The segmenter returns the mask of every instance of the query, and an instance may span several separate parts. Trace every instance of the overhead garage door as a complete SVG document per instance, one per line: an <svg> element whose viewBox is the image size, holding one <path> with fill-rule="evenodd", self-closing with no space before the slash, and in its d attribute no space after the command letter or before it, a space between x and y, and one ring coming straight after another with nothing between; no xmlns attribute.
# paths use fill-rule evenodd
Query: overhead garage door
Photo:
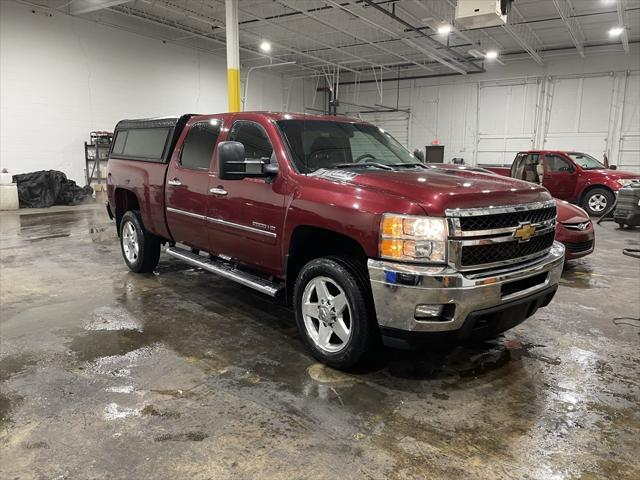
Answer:
<svg viewBox="0 0 640 480"><path fill-rule="evenodd" d="M517 152L531 149L534 136L534 123L536 111L537 83L533 82L524 82L519 84L501 85L480 85L479 95L477 161L477 165L511 165Z"/></svg>
<svg viewBox="0 0 640 480"><path fill-rule="evenodd" d="M606 150L610 118L610 107L612 100L614 78L610 75L587 78L554 79L553 96L551 111L544 141L544 149L577 151L587 153L601 160Z"/></svg>
<svg viewBox="0 0 640 480"><path fill-rule="evenodd" d="M609 159L621 169L638 172L640 172L640 111L639 107L640 103L640 76L636 75L630 75L627 80L622 118L620 144L618 158Z"/></svg>
<svg viewBox="0 0 640 480"><path fill-rule="evenodd" d="M391 135L400 143L408 149L409 143L409 114L405 112L377 112L373 113L361 113L360 115L362 119L375 125L385 130Z"/></svg>

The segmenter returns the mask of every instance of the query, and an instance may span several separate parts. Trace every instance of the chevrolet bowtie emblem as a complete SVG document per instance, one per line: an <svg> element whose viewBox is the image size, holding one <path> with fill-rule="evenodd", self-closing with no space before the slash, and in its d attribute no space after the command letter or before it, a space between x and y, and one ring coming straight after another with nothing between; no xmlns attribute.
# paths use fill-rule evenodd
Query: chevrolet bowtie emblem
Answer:
<svg viewBox="0 0 640 480"><path fill-rule="evenodd" d="M519 242L524 242L528 241L534 235L536 231L536 227L527 222L528 223L520 223L519 227L513 232L513 237L519 240Z"/></svg>

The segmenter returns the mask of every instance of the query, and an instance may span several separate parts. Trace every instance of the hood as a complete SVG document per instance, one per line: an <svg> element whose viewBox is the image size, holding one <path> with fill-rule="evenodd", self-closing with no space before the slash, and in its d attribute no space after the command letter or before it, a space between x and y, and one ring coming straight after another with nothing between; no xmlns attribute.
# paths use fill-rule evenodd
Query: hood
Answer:
<svg viewBox="0 0 640 480"><path fill-rule="evenodd" d="M355 185L406 197L420 204L429 215L443 215L446 209L483 207L490 206L502 206L536 202L552 199L546 189L531 183L500 176L482 171L451 168L426 169L419 168L408 171L401 170L391 171L343 171L338 173L344 176L343 180Z"/></svg>
<svg viewBox="0 0 640 480"><path fill-rule="evenodd" d="M589 221L589 217L583 209L579 207L569 203L565 201L556 199L557 213L557 221L560 223L583 223Z"/></svg>

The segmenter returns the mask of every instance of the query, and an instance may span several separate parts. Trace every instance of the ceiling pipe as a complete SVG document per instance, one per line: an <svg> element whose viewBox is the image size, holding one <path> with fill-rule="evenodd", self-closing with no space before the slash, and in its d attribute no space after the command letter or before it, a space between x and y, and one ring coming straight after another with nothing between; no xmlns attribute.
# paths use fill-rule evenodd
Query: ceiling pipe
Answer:
<svg viewBox="0 0 640 480"><path fill-rule="evenodd" d="M427 75L409 76L399 78L400 81L420 79L434 78L454 76L458 76L461 74L454 72L449 72L445 73ZM398 77L390 77L376 80L372 79L368 80L351 81L347 82L340 82L343 86L347 85L376 83L393 81L394 82L398 82ZM467 74L476 74L485 73L484 71L472 71Z"/></svg>
<svg viewBox="0 0 640 480"><path fill-rule="evenodd" d="M242 111L245 111L246 98L247 98L249 82L252 71L259 69L276 67L294 64L297 62L293 61L289 61L287 62L278 63L274 64L270 64L255 66L251 67L248 71L244 86L244 92L242 98Z"/></svg>
<svg viewBox="0 0 640 480"><path fill-rule="evenodd" d="M368 5L374 8L385 15L393 19L418 34L423 38L427 39L431 44L436 46L436 48L440 48L444 47L445 50L453 55L459 61L473 65L476 68L478 72L484 72L484 69L473 61L465 57L453 49L435 40L413 25L389 11L380 6L371 0L362 0Z"/></svg>

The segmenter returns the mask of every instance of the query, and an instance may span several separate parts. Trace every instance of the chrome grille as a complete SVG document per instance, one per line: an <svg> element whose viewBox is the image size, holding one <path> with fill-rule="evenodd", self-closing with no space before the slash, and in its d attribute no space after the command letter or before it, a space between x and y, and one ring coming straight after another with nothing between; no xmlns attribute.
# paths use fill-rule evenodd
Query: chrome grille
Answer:
<svg viewBox="0 0 640 480"><path fill-rule="evenodd" d="M533 224L556 218L556 208L554 204L553 206L527 211L510 212L499 214L484 215L463 217L460 218L460 226L463 231L470 231L485 230L509 227L516 227L522 222L530 221Z"/></svg>
<svg viewBox="0 0 640 480"><path fill-rule="evenodd" d="M550 250L555 238L556 212L555 200L530 204L480 209L455 209L446 211L449 229L448 254L449 264L456 269L466 271L477 270L522 262L543 256ZM529 239L516 238L515 233L522 225L535 226L535 232Z"/></svg>
<svg viewBox="0 0 640 480"><path fill-rule="evenodd" d="M481 266L494 263L521 257L526 257L539 252L544 251L552 246L555 236L555 231L549 231L549 232L532 238L527 242L520 242L516 240L508 242L495 243L482 245L471 245L462 247L461 258L461 265L466 267L475 266Z"/></svg>

